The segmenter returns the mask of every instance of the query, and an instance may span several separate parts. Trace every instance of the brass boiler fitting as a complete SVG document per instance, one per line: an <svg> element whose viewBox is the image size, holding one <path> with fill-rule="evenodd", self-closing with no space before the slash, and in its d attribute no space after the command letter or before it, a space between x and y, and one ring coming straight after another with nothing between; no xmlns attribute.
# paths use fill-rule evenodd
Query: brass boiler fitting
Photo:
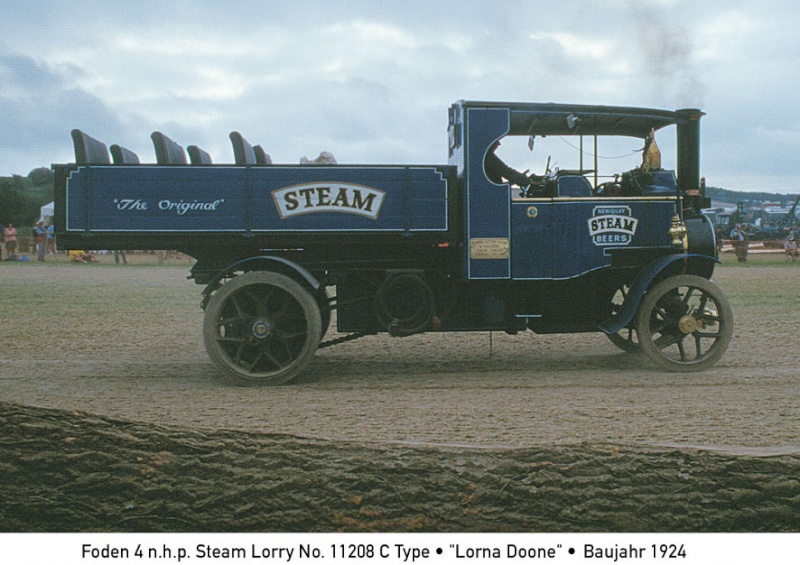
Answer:
<svg viewBox="0 0 800 565"><path fill-rule="evenodd" d="M688 249L688 245L687 230L685 225L677 214L672 217L671 224L669 231L669 235L673 246Z"/></svg>

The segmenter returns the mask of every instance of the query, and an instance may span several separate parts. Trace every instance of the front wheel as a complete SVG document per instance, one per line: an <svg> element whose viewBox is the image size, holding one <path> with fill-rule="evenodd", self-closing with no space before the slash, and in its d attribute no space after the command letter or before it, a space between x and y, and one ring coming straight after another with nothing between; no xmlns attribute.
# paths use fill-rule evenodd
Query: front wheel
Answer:
<svg viewBox="0 0 800 565"><path fill-rule="evenodd" d="M221 370L225 379L237 385L275 385L287 383L299 375L314 355L320 341L322 329L322 318L317 299L296 281L284 275L266 271L253 271L236 277L222 286L212 297L206 309L204 320L204 342L209 356Z"/></svg>
<svg viewBox="0 0 800 565"><path fill-rule="evenodd" d="M641 350L659 367L664 370L688 372L704 370L714 365L725 352L731 340L733 331L733 316L729 303L717 286L704 278L692 275L681 275L671 277L657 284L647 292L640 306L637 318L637 332Z"/></svg>

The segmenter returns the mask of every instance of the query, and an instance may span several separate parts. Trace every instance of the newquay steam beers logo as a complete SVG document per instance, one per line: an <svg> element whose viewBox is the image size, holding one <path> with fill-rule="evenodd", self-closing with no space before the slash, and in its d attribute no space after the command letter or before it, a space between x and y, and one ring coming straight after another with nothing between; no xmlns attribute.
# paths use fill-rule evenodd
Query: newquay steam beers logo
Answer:
<svg viewBox="0 0 800 565"><path fill-rule="evenodd" d="M386 192L373 188L360 185L344 183L310 183L282 188L272 192L279 214L282 219L301 214L321 212L337 212L355 214L373 219L377 219Z"/></svg>
<svg viewBox="0 0 800 565"><path fill-rule="evenodd" d="M598 206L594 208L593 215L588 220L589 233L595 245L600 246L625 245L630 244L636 232L639 220L633 217L629 206Z"/></svg>

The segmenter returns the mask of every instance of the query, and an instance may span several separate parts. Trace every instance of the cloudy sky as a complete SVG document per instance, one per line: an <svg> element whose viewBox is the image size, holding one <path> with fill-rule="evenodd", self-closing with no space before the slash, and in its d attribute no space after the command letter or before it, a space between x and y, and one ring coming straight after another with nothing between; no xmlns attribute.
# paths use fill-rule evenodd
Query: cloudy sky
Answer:
<svg viewBox="0 0 800 565"><path fill-rule="evenodd" d="M227 134L236 129L254 144L264 145L275 161L293 163L324 150L332 152L340 163L445 163L447 159L447 107L458 99L588 103L666 108L698 107L704 109L702 169L709 185L748 191L800 192L800 4L795 0L671 0L383 1L159 0L115 1L30 0L4 3L0 25L0 175L27 174L32 168L74 160L69 131L78 127L109 144L118 143L136 151L145 163L155 160L149 133L159 129L183 145L199 144L220 163L234 161Z"/></svg>

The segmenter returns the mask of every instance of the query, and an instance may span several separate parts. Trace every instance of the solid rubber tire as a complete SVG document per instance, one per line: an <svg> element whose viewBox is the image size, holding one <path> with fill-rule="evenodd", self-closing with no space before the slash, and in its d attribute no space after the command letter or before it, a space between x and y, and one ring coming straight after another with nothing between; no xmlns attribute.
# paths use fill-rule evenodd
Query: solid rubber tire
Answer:
<svg viewBox="0 0 800 565"><path fill-rule="evenodd" d="M206 309L203 326L204 341L208 355L219 369L221 378L230 383L242 386L276 385L285 384L296 378L306 367L316 352L322 333L322 318L317 299L298 282L284 275L268 271L253 271L235 277L217 290L210 300ZM272 286L287 294L295 301L302 312L306 323L306 336L301 349L288 366L281 370L270 372L249 372L243 367L239 367L219 345L219 320L227 301L236 293L249 286Z"/></svg>
<svg viewBox="0 0 800 565"><path fill-rule="evenodd" d="M676 275L668 278L654 285L646 294L639 308L636 325L641 351L660 369L673 372L693 372L705 370L713 366L724 354L732 338L733 332L733 314L728 301L720 289L716 285L704 278L693 275ZM668 358L663 355L661 350L653 341L652 329L650 326L651 316L659 300L668 293L678 288L687 286L696 288L711 296L718 308L718 315L720 319L720 335L708 351L699 359L685 362Z"/></svg>

